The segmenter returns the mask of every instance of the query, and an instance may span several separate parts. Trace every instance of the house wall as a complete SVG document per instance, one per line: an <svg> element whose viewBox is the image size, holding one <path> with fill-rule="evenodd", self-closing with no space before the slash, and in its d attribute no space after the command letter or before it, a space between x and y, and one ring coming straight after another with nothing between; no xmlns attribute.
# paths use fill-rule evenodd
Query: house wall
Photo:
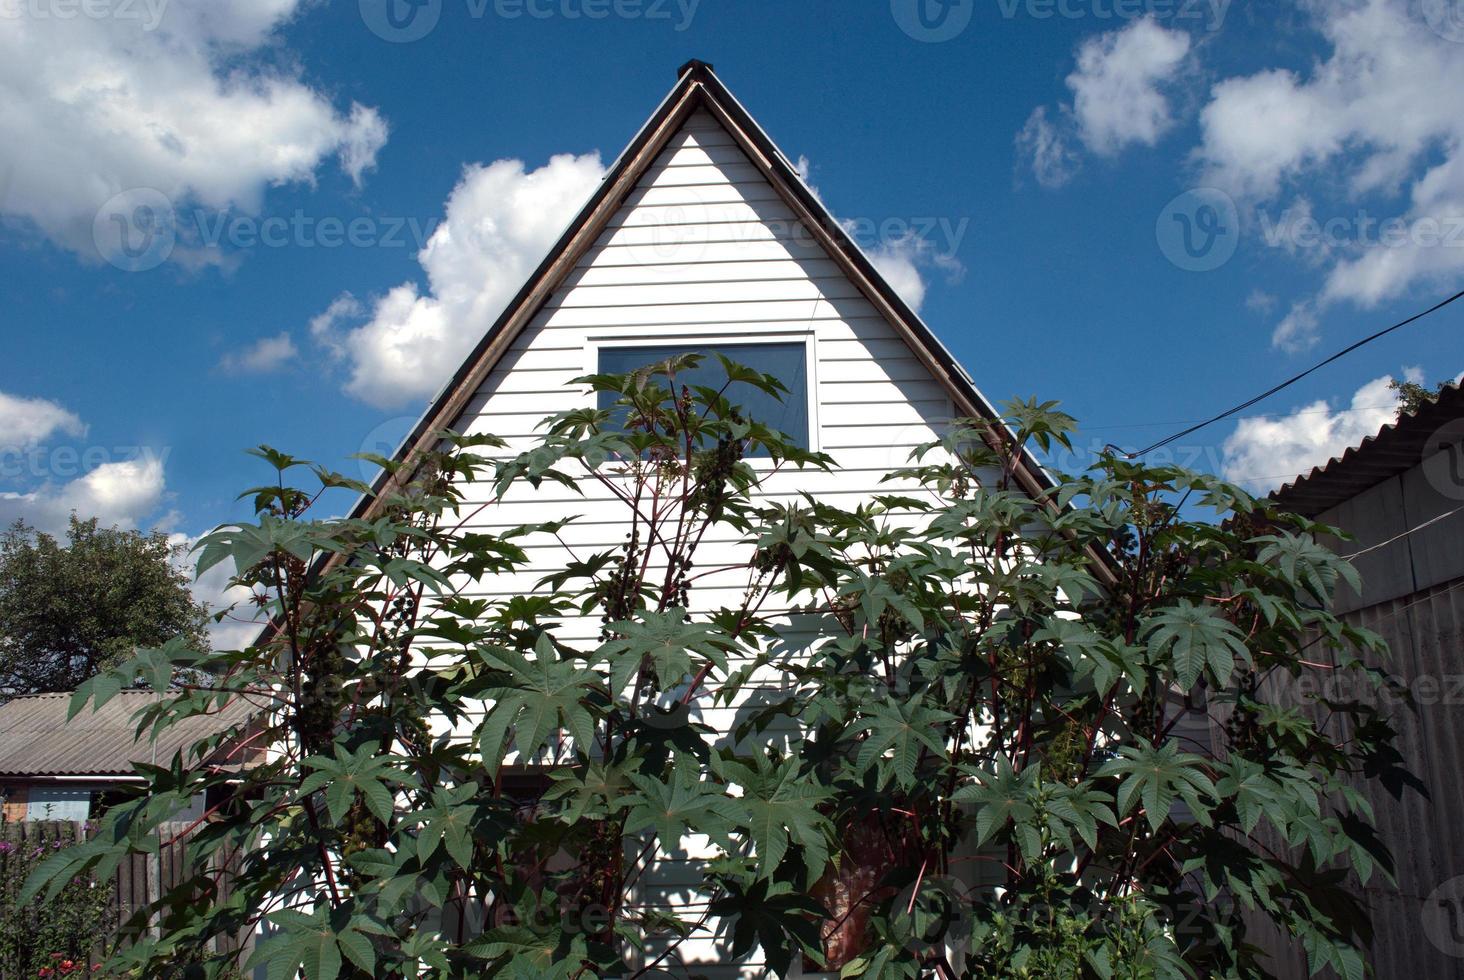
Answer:
<svg viewBox="0 0 1464 980"><path fill-rule="evenodd" d="M594 402L591 393L571 380L595 370L598 346L618 342L797 340L810 347L811 442L841 464L834 474L788 472L768 476L763 497L790 501L805 490L831 503L851 508L879 493L910 492L915 488L880 481L892 468L905 465L911 448L939 437L953 414L951 399L892 328L839 270L714 118L700 111L671 142L600 237L487 378L456 430L499 435L517 452L535 444L537 423L551 413ZM532 570L463 584L466 594L498 598L529 592L538 576L571 558L622 546L627 522L626 508L594 481L584 480L582 496L548 483L539 492L520 486L502 503L474 510L491 499L489 486L468 487L464 508L474 529L492 530L571 516L579 518L560 537L531 544ZM697 859L709 852L690 839L651 869L637 898L643 904L676 907L694 919L705 906ZM710 976L764 976L759 954L740 967L729 966L728 941L713 921L716 938L688 941L674 973L684 968ZM693 611L738 605L747 576L734 570L703 579L692 591ZM745 561L749 551L724 531L706 541L696 560L700 571ZM785 653L797 657L821 626L774 603L763 610L783 618ZM601 626L597 617L567 622L564 635L593 646ZM739 707L703 710L702 721L729 730Z"/></svg>

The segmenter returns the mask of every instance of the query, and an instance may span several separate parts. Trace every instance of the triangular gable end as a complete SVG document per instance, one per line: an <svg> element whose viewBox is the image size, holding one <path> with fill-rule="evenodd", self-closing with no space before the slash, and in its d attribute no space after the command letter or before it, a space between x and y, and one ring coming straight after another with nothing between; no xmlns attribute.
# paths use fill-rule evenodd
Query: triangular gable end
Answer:
<svg viewBox="0 0 1464 980"><path fill-rule="evenodd" d="M757 193L720 197L716 187L699 190L694 174L678 173L672 183L681 190L680 196L664 197L692 216L687 225L714 223L718 217L747 221L747 215L733 215L738 206L796 224L810 251L801 258L832 264L842 281L839 285L872 307L950 400L953 415L995 419L997 414L956 360L877 271L863 251L809 189L791 163L704 62L693 61L682 67L676 86L611 167L600 187L432 404L396 455L400 461L426 448L433 433L453 428L474 409L475 400L498 372L500 376L517 340L530 328L541 328L557 314L573 316L563 305L566 288L582 288L595 264L586 258L609 244L632 242L637 213L659 204L657 196L671 191L663 169L673 154L685 168L688 147L701 149L711 167L742 171ZM1036 496L1052 485L1037 461L1025 454L1016 476L1023 489ZM390 477L383 473L373 496L360 501L353 516L370 516ZM786 285L791 299L797 297L797 282ZM754 251L751 243L739 239L736 248ZM653 301L665 304L668 294L663 288ZM655 249L662 242L650 241L641 244Z"/></svg>

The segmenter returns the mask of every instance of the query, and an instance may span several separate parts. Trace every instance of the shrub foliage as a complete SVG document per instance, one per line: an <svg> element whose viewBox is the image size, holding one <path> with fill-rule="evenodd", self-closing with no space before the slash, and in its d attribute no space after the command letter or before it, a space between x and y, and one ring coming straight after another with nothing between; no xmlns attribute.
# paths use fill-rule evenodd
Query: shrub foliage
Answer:
<svg viewBox="0 0 1464 980"><path fill-rule="evenodd" d="M8 822L0 825L0 978L91 976L95 959L108 943L116 918L112 900L114 891L85 872L63 881L53 900L44 903L34 896L20 897L26 880L42 862L76 845L86 832L83 826L69 822L38 821L26 823Z"/></svg>
<svg viewBox="0 0 1464 980"><path fill-rule="evenodd" d="M269 756L243 773L200 765L220 739L144 772L150 793L111 811L94 841L53 858L29 888L54 893L84 869L104 877L170 813L198 792L231 790L190 844L199 860L222 847L246 852L226 890L206 875L155 905L158 933L115 962L156 976L212 935L268 924L254 957L272 977L469 976L560 978L686 974L685 943L720 922L720 956L759 954L778 976L803 963L850 977L1264 977L1243 914L1269 919L1305 946L1313 967L1359 978L1367 927L1349 878L1389 873L1359 782L1398 774L1386 719L1361 699L1321 704L1352 736L1342 741L1276 692L1310 673L1368 676L1358 658L1380 644L1327 611L1332 592L1354 572L1314 539L1323 528L1273 509L1214 477L1108 459L1037 494L1021 487L1021 448L1066 445L1073 421L1049 404L1012 402L1001 426L970 419L912 457L885 495L847 510L799 485L836 486L839 469L737 411L742 385L778 393L778 381L728 363L722 389L678 385L683 358L627 375L586 379L620 404L554 415L533 449L516 454L494 437L451 435L406 463L377 460L390 475L375 491L317 468L310 489L293 486L308 464L262 448L276 479L251 491L256 519L218 529L200 544L199 571L230 560L273 619L255 646L207 653L174 641L90 682L75 700L101 702L139 676L160 687L191 670L211 683L180 688L138 720L151 730L246 697L262 711L248 738ZM497 504L505 496L572 497L592 490L619 503L618 546L593 552L570 503L555 522L503 528ZM700 880L691 904L665 902L656 868L693 846ZM317 517L321 489L344 486L377 495L366 517ZM1212 750L1197 705L1228 719ZM530 555L565 555L548 571ZM196 954L205 973L228 965Z"/></svg>

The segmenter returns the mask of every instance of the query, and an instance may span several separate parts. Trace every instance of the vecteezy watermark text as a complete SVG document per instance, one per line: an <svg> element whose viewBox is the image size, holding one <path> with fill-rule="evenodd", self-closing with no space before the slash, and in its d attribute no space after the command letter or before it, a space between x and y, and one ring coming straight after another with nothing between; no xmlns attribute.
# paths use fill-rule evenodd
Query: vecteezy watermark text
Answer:
<svg viewBox="0 0 1464 980"><path fill-rule="evenodd" d="M82 19L99 20L138 21L144 31L154 31L160 26L167 8L171 0L0 0L0 19L15 19L68 21Z"/></svg>
<svg viewBox="0 0 1464 980"><path fill-rule="evenodd" d="M536 20L595 21L613 19L671 23L674 31L683 32L690 27L702 0L453 0L462 3L467 19L481 21L489 17L510 21L525 19ZM443 14L444 0L359 0L360 16L368 29L382 39L394 43L405 43L422 39L435 29Z"/></svg>
<svg viewBox="0 0 1464 980"><path fill-rule="evenodd" d="M1199 30L1214 32L1222 28L1233 0L995 0L996 13L1004 20L1023 18L1039 21L1089 19L1102 22L1134 21L1146 18L1192 26ZM914 40L929 43L951 40L965 32L971 23L978 0L891 0L891 14L901 30Z"/></svg>
<svg viewBox="0 0 1464 980"><path fill-rule="evenodd" d="M91 472L106 464L136 462L165 465L171 452L171 447L156 448L151 446L85 446L61 445L55 446L0 444L0 479L9 480L33 479L48 480L71 480Z"/></svg>
<svg viewBox="0 0 1464 980"><path fill-rule="evenodd" d="M1379 218L1361 210L1352 215L1318 218L1308 209L1288 208L1276 216L1263 209L1257 214L1263 238L1268 247L1290 250L1369 248L1441 247L1464 248L1464 215Z"/></svg>
<svg viewBox="0 0 1464 980"><path fill-rule="evenodd" d="M288 214L262 217L197 209L177 209L166 195L152 188L134 188L114 196L99 209L93 221L93 240L100 258L129 273L153 269L165 262L179 245L194 250L245 250L259 248L407 248L421 250L435 230L437 221L405 216L353 216L312 215L298 209Z"/></svg>
<svg viewBox="0 0 1464 980"><path fill-rule="evenodd" d="M1003 18L1008 19L1024 16L1037 20L1059 19L1068 20L1090 19L1102 21L1129 21L1151 18L1158 20L1190 23L1208 31L1217 31L1222 27L1233 0L995 0Z"/></svg>
<svg viewBox="0 0 1464 980"><path fill-rule="evenodd" d="M1333 216L1319 215L1303 204L1277 212L1260 207L1249 213L1248 227L1258 232L1261 246L1297 255L1334 253L1355 254L1376 249L1411 249L1464 248L1464 215L1376 216L1364 210ZM1221 268L1233 257L1240 242L1243 220L1235 200L1223 190L1205 186L1187 191L1174 198L1161 212L1156 224L1156 238L1163 254L1178 268L1203 273Z"/></svg>

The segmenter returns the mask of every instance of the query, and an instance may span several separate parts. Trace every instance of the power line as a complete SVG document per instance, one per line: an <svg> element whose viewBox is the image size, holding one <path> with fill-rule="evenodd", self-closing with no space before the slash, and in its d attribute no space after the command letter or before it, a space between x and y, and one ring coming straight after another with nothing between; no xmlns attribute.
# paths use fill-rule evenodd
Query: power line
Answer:
<svg viewBox="0 0 1464 980"><path fill-rule="evenodd" d="M1324 415L1335 416L1348 414L1379 411L1380 406L1364 406L1359 407L1332 409L1305 409L1293 412L1258 413L1239 417L1236 421L1283 419L1314 415ZM1078 431L1084 433L1106 430L1167 427L1177 425L1187 425L1204 421L1200 419L1184 419L1178 420L1118 424L1086 425L1080 424Z"/></svg>
<svg viewBox="0 0 1464 980"><path fill-rule="evenodd" d="M1387 335L1422 319L1448 306L1464 297L1464 291L1460 291L1429 309L1390 326L1356 342L1287 380L1248 400L1222 413L1183 430L1139 451L1128 453L1111 444L1104 448L1128 459L1133 459L1164 447L1211 425L1229 418L1285 389L1352 352Z"/></svg>
<svg viewBox="0 0 1464 980"><path fill-rule="evenodd" d="M1460 506L1439 515L1400 534L1372 546L1348 555L1344 556L1344 560L1350 561L1359 557L1381 549L1430 526L1464 511L1464 506Z"/></svg>

